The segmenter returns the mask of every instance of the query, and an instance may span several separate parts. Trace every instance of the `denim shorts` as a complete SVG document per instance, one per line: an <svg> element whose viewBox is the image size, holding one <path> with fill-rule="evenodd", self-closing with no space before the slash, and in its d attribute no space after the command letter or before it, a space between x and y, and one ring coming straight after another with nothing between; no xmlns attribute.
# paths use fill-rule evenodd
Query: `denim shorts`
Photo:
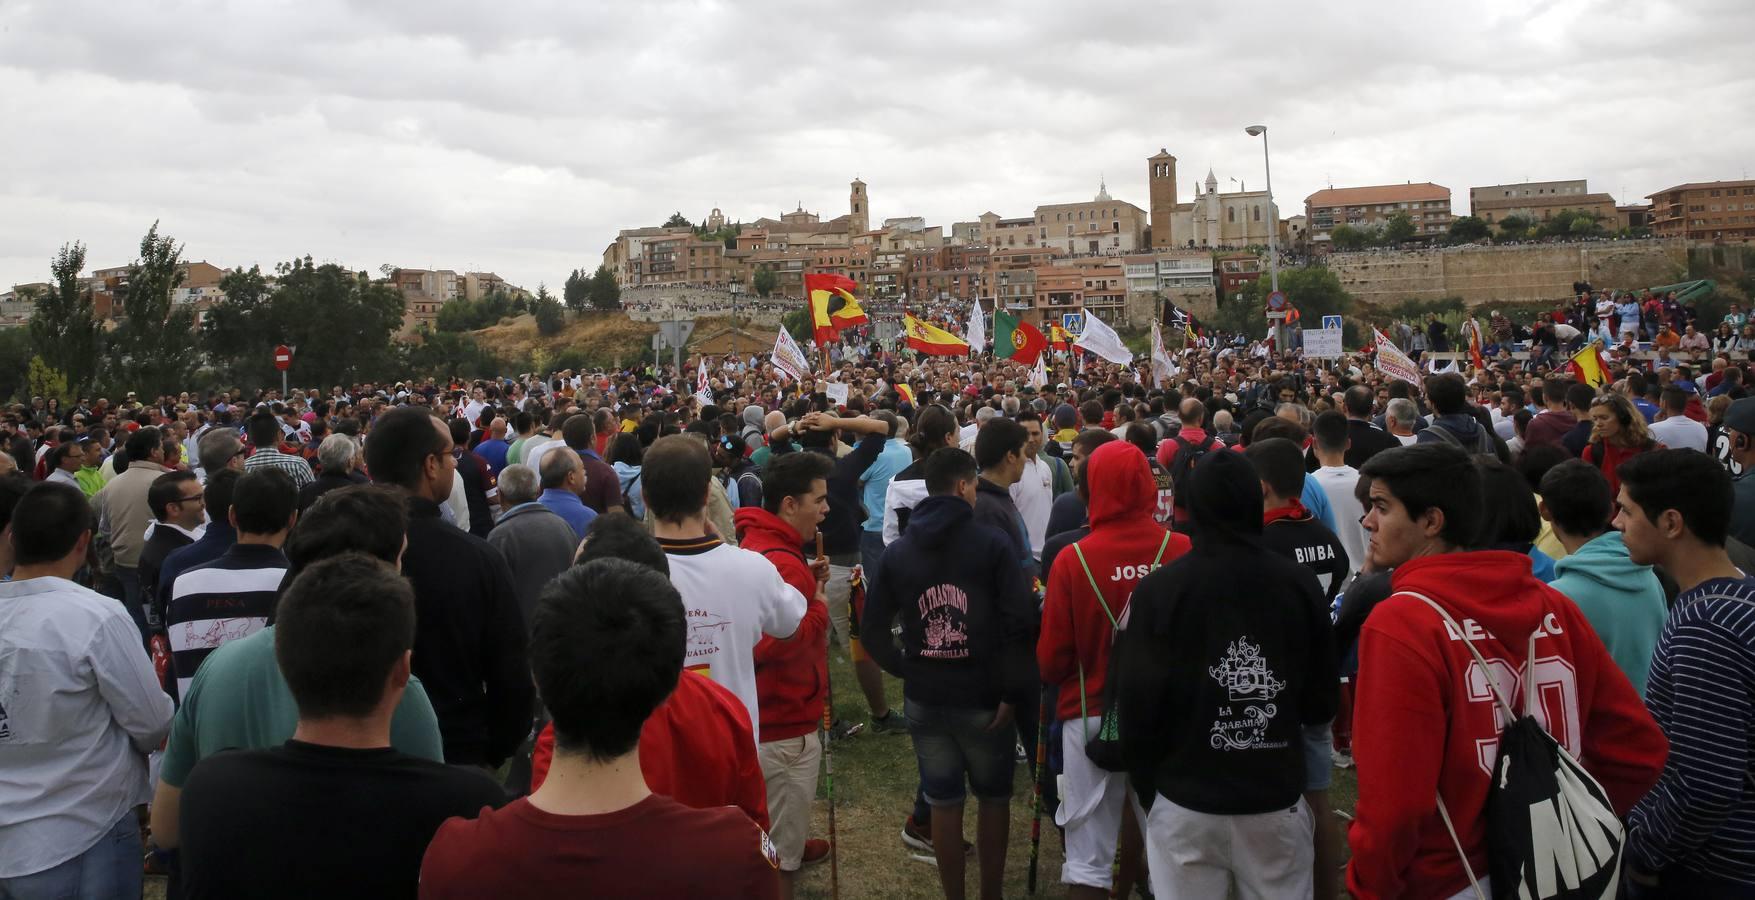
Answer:
<svg viewBox="0 0 1755 900"><path fill-rule="evenodd" d="M1005 801L1012 797L1015 768L1015 730L1012 726L987 731L996 711L927 706L906 699L903 710L916 754L922 790L928 803L935 806L960 806L965 800L965 783L978 800Z"/></svg>

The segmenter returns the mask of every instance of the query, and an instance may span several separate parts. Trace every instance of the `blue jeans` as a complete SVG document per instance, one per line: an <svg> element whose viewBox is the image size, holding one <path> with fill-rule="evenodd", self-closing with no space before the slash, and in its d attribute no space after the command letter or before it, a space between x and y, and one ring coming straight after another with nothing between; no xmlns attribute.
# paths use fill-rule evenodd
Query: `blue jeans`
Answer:
<svg viewBox="0 0 1755 900"><path fill-rule="evenodd" d="M965 784L978 800L1008 800L1013 794L1015 728L1006 727L988 731L996 710L933 707L905 700L904 709L916 755L921 789L927 802L934 806L960 806L966 797Z"/></svg>
<svg viewBox="0 0 1755 900"><path fill-rule="evenodd" d="M79 855L44 871L22 876L0 879L0 900L105 900L140 897L143 889L143 848L136 815L132 807L96 844Z"/></svg>
<svg viewBox="0 0 1755 900"><path fill-rule="evenodd" d="M882 532L862 531L859 548L861 564L864 570L866 591L869 597L871 588L872 578L885 549Z"/></svg>

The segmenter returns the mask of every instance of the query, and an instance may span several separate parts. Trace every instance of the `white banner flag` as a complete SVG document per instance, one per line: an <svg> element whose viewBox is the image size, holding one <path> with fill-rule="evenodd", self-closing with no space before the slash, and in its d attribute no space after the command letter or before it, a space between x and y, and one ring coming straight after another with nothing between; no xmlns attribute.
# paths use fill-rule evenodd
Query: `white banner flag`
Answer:
<svg viewBox="0 0 1755 900"><path fill-rule="evenodd" d="M823 392L831 402L837 406L845 406L849 398L849 386L843 383L835 382L824 382L823 387Z"/></svg>
<svg viewBox="0 0 1755 900"><path fill-rule="evenodd" d="M973 303L973 307L966 330L965 339L969 345L970 355L976 355L984 350L986 342L986 326L983 308L978 297Z"/></svg>
<svg viewBox="0 0 1755 900"><path fill-rule="evenodd" d="M1151 345L1151 368L1155 387L1162 387L1177 376L1177 367L1167 352L1163 344L1160 324L1154 322L1152 326Z"/></svg>
<svg viewBox="0 0 1755 900"><path fill-rule="evenodd" d="M1126 364L1132 361L1134 355L1125 345L1114 330L1095 315L1087 314L1083 331L1073 345L1078 348L1082 348L1113 363Z"/></svg>
<svg viewBox="0 0 1755 900"><path fill-rule="evenodd" d="M811 366L803 350L785 328L780 328L772 354L772 361L776 369L793 381L801 381L810 370Z"/></svg>
<svg viewBox="0 0 1755 900"><path fill-rule="evenodd" d="M1048 382L1048 377L1045 365L1045 360L1048 354L1044 353L1039 355L1031 374L1031 384L1040 390L1046 387Z"/></svg>
<svg viewBox="0 0 1755 900"><path fill-rule="evenodd" d="M1373 337L1376 354L1375 364L1379 371L1390 376L1417 386L1421 384L1419 367L1386 336L1373 326Z"/></svg>

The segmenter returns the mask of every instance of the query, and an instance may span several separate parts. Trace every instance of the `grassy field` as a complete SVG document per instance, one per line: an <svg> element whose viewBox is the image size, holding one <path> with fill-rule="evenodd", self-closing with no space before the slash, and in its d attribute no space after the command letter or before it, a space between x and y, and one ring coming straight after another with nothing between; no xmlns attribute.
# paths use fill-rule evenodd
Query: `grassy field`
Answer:
<svg viewBox="0 0 1755 900"><path fill-rule="evenodd" d="M881 735L868 732L832 745L841 891L843 898L941 898L935 866L913 859L900 840L901 827L911 807L917 772L907 735ZM1020 764L1014 794L1005 897L1025 897L1033 794L1029 772ZM1043 823L1036 896L1063 897L1067 894L1058 879L1064 851L1059 833L1050 820ZM850 667L835 651L830 656L838 717L850 721L866 721L870 717ZM800 898L830 898L830 869L827 861L806 871L800 880ZM1352 770L1337 770L1330 798L1333 808L1351 813L1357 796ZM818 801L812 836L828 837L826 800ZM901 707L900 682L886 678L888 699L894 708ZM976 896L977 872L973 858L965 871L971 897ZM965 837L974 839L974 806L971 801L965 815Z"/></svg>
<svg viewBox="0 0 1755 900"><path fill-rule="evenodd" d="M915 859L900 840L900 831L911 807L917 776L911 745L907 735L882 735L867 731L832 745L841 896L845 898L941 898L935 865ZM1029 771L1020 765L1016 773L1005 897L1025 897L1033 795ZM1043 823L1036 896L1054 898L1067 896L1058 878L1064 851L1059 833L1050 820ZM835 650L830 658L838 717L850 721L868 721L869 714L849 664ZM803 872L797 895L802 898L830 898L831 894L830 864L826 861ZM1332 808L1352 812L1357 794L1352 770L1337 770L1330 797ZM828 837L828 805L820 784L812 837ZM901 708L900 682L886 678L888 700L894 708ZM976 896L977 868L972 857L965 872L971 898ZM163 898L162 879L148 878L146 897ZM965 817L965 836L973 841L975 812L971 801Z"/></svg>

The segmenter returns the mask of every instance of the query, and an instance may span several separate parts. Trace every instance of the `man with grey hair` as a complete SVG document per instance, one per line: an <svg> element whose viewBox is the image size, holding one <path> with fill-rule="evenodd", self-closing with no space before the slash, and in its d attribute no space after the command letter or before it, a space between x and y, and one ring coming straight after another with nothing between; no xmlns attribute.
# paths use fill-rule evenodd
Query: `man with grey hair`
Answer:
<svg viewBox="0 0 1755 900"><path fill-rule="evenodd" d="M317 457L321 473L315 481L300 488L299 507L301 513L315 503L317 499L330 490L351 485L368 483L367 479L357 471L357 462L360 452L358 443L351 437L337 433L331 433L319 444Z"/></svg>
<svg viewBox="0 0 1755 900"><path fill-rule="evenodd" d="M1385 422L1389 432L1403 447L1415 443L1416 437L1412 427L1419 416L1418 409L1411 399L1404 398L1393 398L1386 405Z"/></svg>
<svg viewBox="0 0 1755 900"><path fill-rule="evenodd" d="M502 469L498 481L502 503L507 507L485 539L504 555L512 573L514 590L528 629L540 593L547 582L570 566L579 541L571 525L541 502L542 488L536 471L527 465L515 464Z"/></svg>
<svg viewBox="0 0 1755 900"><path fill-rule="evenodd" d="M244 445L236 432L230 428L212 428L202 435L197 444L199 475L203 481L211 474L225 468L232 468L242 472L245 459Z"/></svg>

